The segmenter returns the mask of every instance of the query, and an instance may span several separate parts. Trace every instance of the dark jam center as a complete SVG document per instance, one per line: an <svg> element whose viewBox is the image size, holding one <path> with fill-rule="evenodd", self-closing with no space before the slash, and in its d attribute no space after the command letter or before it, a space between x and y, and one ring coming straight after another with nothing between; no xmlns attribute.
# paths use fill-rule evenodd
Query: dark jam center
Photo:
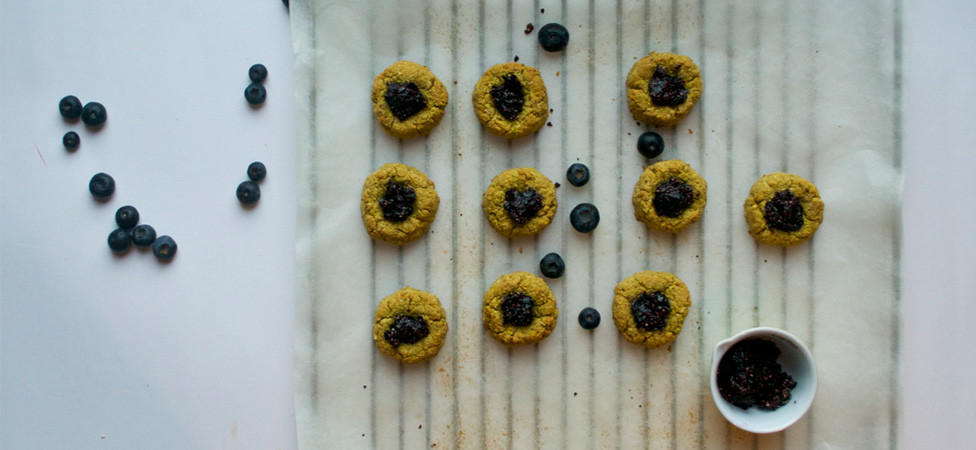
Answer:
<svg viewBox="0 0 976 450"><path fill-rule="evenodd" d="M503 117L509 120L513 120L519 115L523 108L524 102L524 96L522 84L514 74L503 75L503 83L493 86L490 91L492 97L496 108Z"/></svg>
<svg viewBox="0 0 976 450"><path fill-rule="evenodd" d="M390 180L387 184L385 194L379 199L379 204L382 210L384 219L395 222L402 222L412 214L413 210L413 205L416 199L416 192L410 187Z"/></svg>
<svg viewBox="0 0 976 450"><path fill-rule="evenodd" d="M533 309L533 299L524 293L520 292L516 292L510 294L504 298L501 304L501 309L503 316L503 324L515 326L527 326L531 324L534 318Z"/></svg>
<svg viewBox="0 0 976 450"><path fill-rule="evenodd" d="M762 409L773 410L788 403L792 390L796 385L795 380L783 371L776 359L781 352L774 342L761 339L751 339L738 343L728 350L719 365L717 376L719 392L725 400L741 408L746 409L754 405Z"/></svg>
<svg viewBox="0 0 976 450"><path fill-rule="evenodd" d="M429 328L426 320L418 316L398 315L390 326L384 333L384 339L391 345L396 347L402 344L409 344L417 342L426 337L429 333Z"/></svg>
<svg viewBox="0 0 976 450"><path fill-rule="evenodd" d="M769 227L780 231L791 232L799 230L802 226L804 221L803 210L800 199L796 198L789 190L782 190L775 193L773 198L766 202L764 213L764 217Z"/></svg>
<svg viewBox="0 0 976 450"><path fill-rule="evenodd" d="M631 303L631 311L638 328L645 331L657 331L664 328L671 311L671 305L667 298L663 293L656 291L642 293L636 300Z"/></svg>
<svg viewBox="0 0 976 450"><path fill-rule="evenodd" d="M668 180L658 185L655 189L655 193L652 203L655 211L657 215L667 217L677 217L683 213L693 202L694 198L694 191L689 185L673 177Z"/></svg>
<svg viewBox="0 0 976 450"><path fill-rule="evenodd" d="M538 192L533 189L527 189L522 191L513 188L506 190L505 195L504 209L507 211L511 219L518 224L524 224L533 218L543 208L542 197Z"/></svg>
<svg viewBox="0 0 976 450"><path fill-rule="evenodd" d="M384 97L391 111L399 120L403 121L426 108L427 103L425 98L416 84L412 82L403 83L393 82L388 82Z"/></svg>
<svg viewBox="0 0 976 450"><path fill-rule="evenodd" d="M684 81L679 76L675 75L669 74L665 68L658 65L649 84L649 91L652 102L656 105L661 106L677 106L683 104L687 98L688 94Z"/></svg>

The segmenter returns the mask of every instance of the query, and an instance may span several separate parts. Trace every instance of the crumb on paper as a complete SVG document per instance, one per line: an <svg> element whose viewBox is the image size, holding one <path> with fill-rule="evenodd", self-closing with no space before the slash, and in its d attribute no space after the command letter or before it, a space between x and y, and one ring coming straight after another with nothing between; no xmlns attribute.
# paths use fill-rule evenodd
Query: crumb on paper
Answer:
<svg viewBox="0 0 976 450"><path fill-rule="evenodd" d="M531 34L534 29L534 25L532 23L528 23L526 26L524 33L527 35Z"/></svg>

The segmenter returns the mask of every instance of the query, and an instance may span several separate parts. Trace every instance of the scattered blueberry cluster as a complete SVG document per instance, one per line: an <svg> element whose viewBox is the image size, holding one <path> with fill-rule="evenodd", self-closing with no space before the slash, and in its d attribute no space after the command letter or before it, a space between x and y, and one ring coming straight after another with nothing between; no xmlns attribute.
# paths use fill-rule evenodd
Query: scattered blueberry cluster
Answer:
<svg viewBox="0 0 976 450"><path fill-rule="evenodd" d="M255 161L250 164L247 169L247 175L249 180L243 182L238 185L236 193L238 199L242 205L249 206L256 204L260 198L260 189L258 182L262 181L266 175L266 168L263 163Z"/></svg>
<svg viewBox="0 0 976 450"><path fill-rule="evenodd" d="M254 64L249 69L248 74L251 82L246 88L244 92L245 99L249 104L257 106L263 104L266 98L266 90L263 83L268 74L267 68L262 64Z"/></svg>
<svg viewBox="0 0 976 450"><path fill-rule="evenodd" d="M151 248L153 253L158 260L165 262L172 260L177 250L177 244L169 235L157 236L155 229L147 224L139 224L140 215L137 209L130 205L120 207L116 212L115 221L118 227L109 234L107 241L111 250L117 254L124 254L134 245L141 248Z"/></svg>
<svg viewBox="0 0 976 450"><path fill-rule="evenodd" d="M83 105L79 98L73 95L68 95L61 99L59 103L59 111L62 117L67 121L72 122L80 119L90 130L96 130L103 126L107 120L107 112L104 106L98 102L90 102ZM76 131L68 131L63 137L62 142L67 151L75 151L80 145L80 137Z"/></svg>

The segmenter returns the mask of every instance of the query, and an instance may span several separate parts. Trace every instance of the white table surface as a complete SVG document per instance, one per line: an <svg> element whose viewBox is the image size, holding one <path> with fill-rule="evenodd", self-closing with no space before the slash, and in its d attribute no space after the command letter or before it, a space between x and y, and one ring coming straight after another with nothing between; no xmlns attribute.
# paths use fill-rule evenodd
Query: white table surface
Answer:
<svg viewBox="0 0 976 450"><path fill-rule="evenodd" d="M292 50L287 10L276 0L134 2L130 1L0 0L0 448L285 449L296 448L292 387L296 185ZM976 358L968 347L976 341L976 152L970 148L976 140L976 43L970 30L976 5L967 1L913 2L906 4L905 50L902 335L902 443L905 448L964 448L976 440ZM117 207L133 204L158 233L172 235L180 247L173 263L161 264L145 250L114 257L105 244ZM59 98L70 94L106 105L109 120L99 132L62 120L56 111ZM242 209L233 194L249 163L258 159L268 166L260 203L254 209ZM259 62L269 67L267 103L251 109L242 98L249 65ZM89 178L100 170L114 175L118 189L109 203L95 203L86 189ZM77 152L65 152L60 139L67 130L77 130L83 143Z"/></svg>

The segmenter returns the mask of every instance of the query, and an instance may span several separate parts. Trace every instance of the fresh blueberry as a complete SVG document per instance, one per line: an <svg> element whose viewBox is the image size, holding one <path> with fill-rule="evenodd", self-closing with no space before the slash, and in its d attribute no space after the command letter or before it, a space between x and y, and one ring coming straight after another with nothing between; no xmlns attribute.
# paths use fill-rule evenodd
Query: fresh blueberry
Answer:
<svg viewBox="0 0 976 450"><path fill-rule="evenodd" d="M655 158L661 155L664 150L665 146L663 138L656 132L649 131L640 135L637 142L637 148L640 154L647 158Z"/></svg>
<svg viewBox="0 0 976 450"><path fill-rule="evenodd" d="M599 223L600 218L598 209L593 204L587 203L581 203L572 210L570 216L571 225L578 231L584 233L588 233L594 230Z"/></svg>
<svg viewBox="0 0 976 450"><path fill-rule="evenodd" d="M132 243L132 237L130 232L125 229L119 228L110 233L107 240L108 245L113 252L119 253L123 253L131 247Z"/></svg>
<svg viewBox="0 0 976 450"><path fill-rule="evenodd" d="M107 121L107 112L105 108L101 103L95 102L90 102L85 104L82 110L81 120L88 126L97 128L101 126Z"/></svg>
<svg viewBox="0 0 976 450"><path fill-rule="evenodd" d="M250 84L245 90L244 94L247 102L253 105L257 105L261 104L265 101L266 97L266 90L264 86L260 83L254 83Z"/></svg>
<svg viewBox="0 0 976 450"><path fill-rule="evenodd" d="M115 219L117 224L120 228L128 230L133 228L139 223L139 214L136 208L130 205L119 207L115 215Z"/></svg>
<svg viewBox="0 0 976 450"><path fill-rule="evenodd" d="M260 198L260 189L258 184L254 181L245 181L239 184L236 193L238 200L244 205L252 205L258 202Z"/></svg>
<svg viewBox="0 0 976 450"><path fill-rule="evenodd" d="M177 244L169 235L164 235L159 237L153 242L152 247L153 254L161 261L169 261L174 257L177 251Z"/></svg>
<svg viewBox="0 0 976 450"><path fill-rule="evenodd" d="M264 179L266 175L266 168L264 164L260 162L255 161L250 164L247 169L247 175L249 179L256 182L260 181Z"/></svg>
<svg viewBox="0 0 976 450"><path fill-rule="evenodd" d="M107 199L113 195L115 188L115 184L114 179L109 175L101 172L94 175L91 179L89 185L89 190L93 196L99 199Z"/></svg>
<svg viewBox="0 0 976 450"><path fill-rule="evenodd" d="M262 82L267 76L268 72L266 67L262 64L253 64L249 69L248 73L249 77L253 82L258 83Z"/></svg>
<svg viewBox="0 0 976 450"><path fill-rule="evenodd" d="M600 313L595 309L591 307L585 307L580 313L578 317L578 321L582 328L589 330L595 329L599 326L601 319Z"/></svg>
<svg viewBox="0 0 976 450"><path fill-rule="evenodd" d="M80 136L76 132L72 131L68 131L63 137L62 141L65 148L70 151L76 150L80 145Z"/></svg>
<svg viewBox="0 0 976 450"><path fill-rule="evenodd" d="M567 169L567 178L570 184L578 187L584 185L588 182L590 177L588 168L586 165L579 163L574 163Z"/></svg>
<svg viewBox="0 0 976 450"><path fill-rule="evenodd" d="M543 275L549 278L558 278L562 276L565 270L565 265L564 261L558 253L547 253L540 262L540 270Z"/></svg>
<svg viewBox="0 0 976 450"><path fill-rule="evenodd" d="M156 239L156 232L153 227L147 224L139 224L131 231L133 243L137 246L144 248L150 246Z"/></svg>
<svg viewBox="0 0 976 450"><path fill-rule="evenodd" d="M63 118L67 120L77 120L82 114L82 109L83 109L81 101L75 96L70 95L61 99L59 103L59 111Z"/></svg>
<svg viewBox="0 0 976 450"><path fill-rule="evenodd" d="M543 49L549 52L557 52L562 50L567 46L569 39L569 32L563 25L556 23L550 23L543 26L538 33L538 38Z"/></svg>

